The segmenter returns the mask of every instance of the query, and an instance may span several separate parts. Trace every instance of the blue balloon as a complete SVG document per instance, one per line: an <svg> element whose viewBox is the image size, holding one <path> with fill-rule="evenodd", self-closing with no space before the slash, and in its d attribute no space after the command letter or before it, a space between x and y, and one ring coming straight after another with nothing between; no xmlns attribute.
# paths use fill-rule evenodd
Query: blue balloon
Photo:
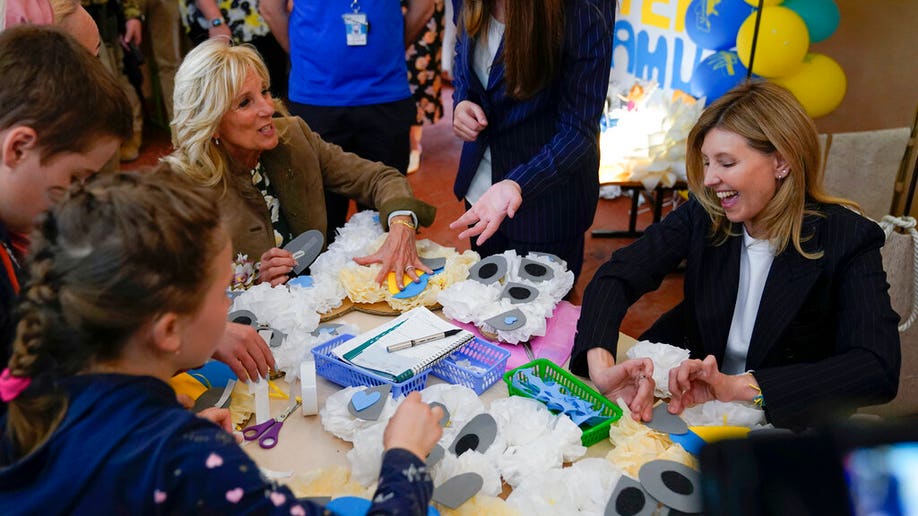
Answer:
<svg viewBox="0 0 918 516"><path fill-rule="evenodd" d="M715 50L728 50L736 46L736 35L741 25L753 11L753 7L743 0L692 0L687 9L685 16L685 26L686 32L691 40L700 47Z"/></svg>
<svg viewBox="0 0 918 516"><path fill-rule="evenodd" d="M803 20L808 30L811 43L823 41L834 33L840 22L840 11L834 0L785 0L782 5L798 14Z"/></svg>
<svg viewBox="0 0 918 516"><path fill-rule="evenodd" d="M747 69L742 63L735 51L719 51L702 60L696 67L690 80L691 94L697 98L706 97L707 103L710 103L741 83L746 79Z"/></svg>

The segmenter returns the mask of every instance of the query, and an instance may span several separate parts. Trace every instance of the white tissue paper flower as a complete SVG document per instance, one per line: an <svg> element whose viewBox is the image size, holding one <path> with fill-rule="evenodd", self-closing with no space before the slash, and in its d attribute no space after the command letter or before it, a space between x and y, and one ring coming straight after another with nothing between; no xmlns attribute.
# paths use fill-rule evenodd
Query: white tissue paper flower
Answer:
<svg viewBox="0 0 918 516"><path fill-rule="evenodd" d="M422 400L426 403L437 402L443 404L448 410L450 417L449 425L443 429L443 434L439 442L446 450L466 423L479 414L485 412L485 407L478 395L471 389L465 386L443 383L428 386L421 392Z"/></svg>
<svg viewBox="0 0 918 516"><path fill-rule="evenodd" d="M593 458L580 460L568 468L531 471L506 499L509 505L527 515L563 516L568 515L602 515L614 489L621 476L620 470L606 460Z"/></svg>
<svg viewBox="0 0 918 516"><path fill-rule="evenodd" d="M656 385L654 395L659 398L669 398L671 395L668 388L669 371L689 358L690 354L688 350L667 344L661 343L653 343L649 341L639 341L626 351L628 359L641 358L649 358L653 361L654 369L652 377Z"/></svg>
<svg viewBox="0 0 918 516"><path fill-rule="evenodd" d="M740 401L726 402L712 400L696 406L686 408L682 413L682 417L689 426L739 426L751 428L762 428L767 426L763 409L756 407L753 403Z"/></svg>
<svg viewBox="0 0 918 516"><path fill-rule="evenodd" d="M533 471L540 471L553 468L561 468L565 462L571 462L581 457L587 452L581 443L582 430L569 418L562 414L554 415L540 402L526 397L512 396L493 401L489 411L498 423L498 435L506 441L506 446L498 461L502 476L509 485L515 486Z"/></svg>
<svg viewBox="0 0 918 516"><path fill-rule="evenodd" d="M537 282L522 278L519 273L521 266L522 258L511 249L501 254L507 260L507 274L501 281L485 285L471 279L455 283L441 292L436 300L443 306L443 314L452 319L466 323L473 323L486 333L497 335L499 340L506 343L515 344L528 341L535 336L544 336L546 329L546 319L552 316L556 306L572 287L574 279L573 273L567 270L564 264L553 261L546 256L535 253L529 253L524 257L544 264L553 271L553 278L547 281ZM521 283L535 288L539 293L537 298L527 303L513 304L508 298L501 299L500 295L507 282ZM486 320L512 309L519 309L526 317L526 324L514 330L498 330L485 323Z"/></svg>
<svg viewBox="0 0 918 516"><path fill-rule="evenodd" d="M336 238L310 267L310 273L313 279L313 287L309 288L313 293L319 313L324 313L339 306L348 293L339 279L340 270L353 263L353 258L371 254L369 247L384 233L378 219L378 211L365 210L352 215L344 226L336 230Z"/></svg>
<svg viewBox="0 0 918 516"><path fill-rule="evenodd" d="M247 310L255 314L259 323L267 324L272 328L285 333L286 337L279 347L271 348L277 369L287 373L287 380L291 381L297 377L300 363L320 340L310 334L319 325L319 317L315 310L312 298L306 289L289 289L283 285L271 288L270 284L262 283L243 292L234 298L230 311Z"/></svg>
<svg viewBox="0 0 918 516"><path fill-rule="evenodd" d="M447 451L442 460L431 469L433 484L437 486L460 474L472 472L479 474L483 480L483 485L478 494L490 496L498 496L502 491L501 475L491 459L483 454L469 450L458 457Z"/></svg>
<svg viewBox="0 0 918 516"><path fill-rule="evenodd" d="M330 395L327 399L325 405L320 409L319 413L322 425L325 430L346 441L352 442L356 441L356 434L360 431L375 425L380 422L387 423L395 411L399 403L392 399L391 395L387 397L386 403L377 421L369 421L353 416L347 408L351 398L357 392L363 390L367 387L347 387Z"/></svg>

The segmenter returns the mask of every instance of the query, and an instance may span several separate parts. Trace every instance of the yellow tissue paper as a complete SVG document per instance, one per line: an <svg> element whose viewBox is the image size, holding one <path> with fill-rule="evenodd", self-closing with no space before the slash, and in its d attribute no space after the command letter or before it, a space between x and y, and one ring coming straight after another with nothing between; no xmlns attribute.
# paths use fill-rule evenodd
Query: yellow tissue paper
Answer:
<svg viewBox="0 0 918 516"><path fill-rule="evenodd" d="M503 499L490 496L484 496L479 494L475 496L456 509L450 509L439 504L435 504L441 515L442 516L476 516L484 514L491 516L519 516L520 512L508 504Z"/></svg>
<svg viewBox="0 0 918 516"><path fill-rule="evenodd" d="M678 444L673 442L667 435L656 431L645 425L632 419L630 411L624 400L620 399L616 402L623 412L621 418L610 427L609 438L614 448L606 455L606 459L619 468L632 478L638 478L639 469L646 463L654 460L663 459L677 462L698 470L697 460Z"/></svg>
<svg viewBox="0 0 918 516"><path fill-rule="evenodd" d="M346 496L354 496L368 499L372 498L373 490L365 488L358 482L352 479L350 472L347 468L339 466L328 468L317 469L304 474L295 475L285 482L294 494L299 498L310 497L321 497L328 496L335 498Z"/></svg>

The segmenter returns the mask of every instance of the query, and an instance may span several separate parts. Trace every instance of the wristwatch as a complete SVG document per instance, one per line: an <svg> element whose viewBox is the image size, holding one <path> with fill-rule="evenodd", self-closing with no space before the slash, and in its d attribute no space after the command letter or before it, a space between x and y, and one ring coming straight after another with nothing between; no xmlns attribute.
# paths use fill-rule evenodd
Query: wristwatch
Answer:
<svg viewBox="0 0 918 516"><path fill-rule="evenodd" d="M213 19L209 22L211 27L217 27L223 25L224 21L222 17L218 17Z"/></svg>

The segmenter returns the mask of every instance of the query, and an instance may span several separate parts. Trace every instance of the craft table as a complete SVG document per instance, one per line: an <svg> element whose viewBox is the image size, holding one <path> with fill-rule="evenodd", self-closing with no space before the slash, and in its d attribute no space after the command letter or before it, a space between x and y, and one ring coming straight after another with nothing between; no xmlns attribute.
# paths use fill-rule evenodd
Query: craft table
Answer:
<svg viewBox="0 0 918 516"><path fill-rule="evenodd" d="M336 466L349 467L346 454L352 447L350 443L342 440L324 430L319 415L305 416L299 409L285 421L277 446L268 450L261 449L256 442L252 442L243 448L260 467L275 471L302 474L317 470ZM351 312L331 322L352 324L365 331L385 323L390 318L357 312ZM320 376L317 379L318 404L320 411L329 396L342 388ZM480 396L486 407L494 400L508 396L507 384L500 380ZM589 447L586 457L604 457L612 447L608 439ZM625 352L636 340L620 333L617 356L625 356ZM286 408L287 401L271 398L271 413L276 416ZM431 375L428 379L428 385L444 382ZM278 385L286 389L284 381L277 381Z"/></svg>

